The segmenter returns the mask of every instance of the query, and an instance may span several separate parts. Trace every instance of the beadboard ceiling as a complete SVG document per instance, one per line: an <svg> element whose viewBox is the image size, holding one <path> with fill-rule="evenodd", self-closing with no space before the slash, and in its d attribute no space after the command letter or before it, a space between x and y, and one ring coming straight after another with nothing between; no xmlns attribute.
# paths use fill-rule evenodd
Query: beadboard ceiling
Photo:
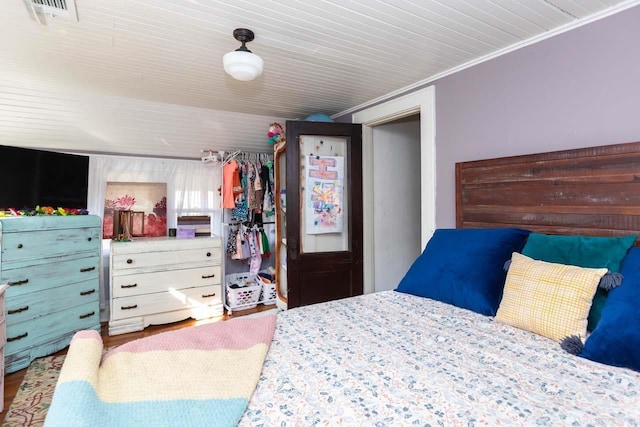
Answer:
<svg viewBox="0 0 640 427"><path fill-rule="evenodd" d="M76 0L77 20L35 16L25 0L1 0L0 11L0 144L76 151L191 158L199 158L201 149L269 151L266 134L270 122L302 118L314 113L334 115L350 111L391 94L397 94L451 72L565 30L636 5L639 1L599 0L259 0ZM236 81L223 72L222 55L240 46L231 33L238 27L253 29L256 39L247 46L265 60L264 75L251 82Z"/></svg>

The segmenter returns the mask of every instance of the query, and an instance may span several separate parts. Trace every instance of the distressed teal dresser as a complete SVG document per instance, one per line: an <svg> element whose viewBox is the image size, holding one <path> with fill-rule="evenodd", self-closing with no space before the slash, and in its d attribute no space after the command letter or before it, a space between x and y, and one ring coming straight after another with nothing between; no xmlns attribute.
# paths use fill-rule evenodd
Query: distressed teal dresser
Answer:
<svg viewBox="0 0 640 427"><path fill-rule="evenodd" d="M0 217L0 283L9 285L5 296L6 323L5 370L9 373L28 367L33 359L53 353L67 346L76 331L84 329L100 330L99 313L99 271L101 251L101 219L93 215L72 216Z"/></svg>

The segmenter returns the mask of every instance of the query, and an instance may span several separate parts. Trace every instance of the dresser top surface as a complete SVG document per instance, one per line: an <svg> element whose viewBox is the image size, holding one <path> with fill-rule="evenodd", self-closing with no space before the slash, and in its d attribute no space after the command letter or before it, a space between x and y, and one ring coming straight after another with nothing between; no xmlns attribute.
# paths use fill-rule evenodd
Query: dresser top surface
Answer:
<svg viewBox="0 0 640 427"><path fill-rule="evenodd" d="M199 236L191 238L184 238L164 236L156 237L137 237L130 240L126 240L122 241L118 240L112 240L112 244L126 244L142 242L147 242L151 243L158 242L171 241L169 242L178 241L191 241L195 240L204 241L214 239L220 239L221 236L213 235L211 236Z"/></svg>
<svg viewBox="0 0 640 427"><path fill-rule="evenodd" d="M94 215L78 215L58 216L38 215L36 216L15 216L0 217L0 231L5 232L35 231L42 230L70 228L87 227L101 227L101 217Z"/></svg>
<svg viewBox="0 0 640 427"><path fill-rule="evenodd" d="M111 241L111 249L112 253L120 253L143 252L159 250L175 250L201 248L205 248L220 247L221 243L221 237L215 236L200 236L192 238L162 237L135 238L130 241Z"/></svg>

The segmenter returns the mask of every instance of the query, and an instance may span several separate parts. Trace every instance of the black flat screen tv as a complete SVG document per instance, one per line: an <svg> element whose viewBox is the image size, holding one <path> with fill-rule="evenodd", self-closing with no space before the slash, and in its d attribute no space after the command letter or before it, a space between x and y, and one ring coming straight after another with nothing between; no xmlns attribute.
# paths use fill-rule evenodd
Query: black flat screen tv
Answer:
<svg viewBox="0 0 640 427"><path fill-rule="evenodd" d="M31 209L40 206L87 209L87 200L89 161L88 156L0 145L0 210L15 209Z"/></svg>

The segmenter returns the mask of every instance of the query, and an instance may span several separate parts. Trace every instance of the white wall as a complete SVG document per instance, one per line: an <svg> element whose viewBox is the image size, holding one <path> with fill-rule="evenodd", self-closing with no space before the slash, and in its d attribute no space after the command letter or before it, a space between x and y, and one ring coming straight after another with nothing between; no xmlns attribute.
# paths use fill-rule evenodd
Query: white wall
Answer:
<svg viewBox="0 0 640 427"><path fill-rule="evenodd" d="M63 88L28 76L19 76L10 73L0 65L0 144L14 146L86 153L137 155L152 157L199 159L202 155L201 150L230 151L234 150L270 152L274 149L268 142L267 132L272 121L284 122L285 118L238 113L91 93L78 89Z"/></svg>
<svg viewBox="0 0 640 427"><path fill-rule="evenodd" d="M420 123L419 116L412 116L401 120L373 127L374 198L374 287L375 291L395 289L411 264L421 252L420 229Z"/></svg>

